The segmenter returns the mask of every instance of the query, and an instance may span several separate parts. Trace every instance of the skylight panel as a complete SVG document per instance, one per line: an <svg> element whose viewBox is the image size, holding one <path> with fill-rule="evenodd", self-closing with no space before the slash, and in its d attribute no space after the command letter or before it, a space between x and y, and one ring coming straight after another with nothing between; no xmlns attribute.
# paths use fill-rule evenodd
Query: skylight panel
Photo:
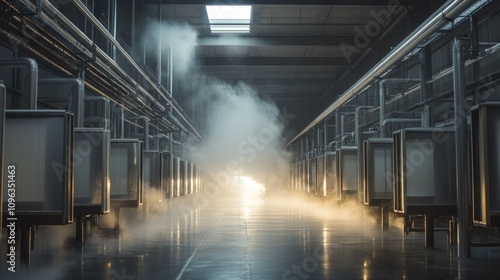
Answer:
<svg viewBox="0 0 500 280"><path fill-rule="evenodd" d="M251 6L220 6L210 5L206 7L207 15L209 20L211 32L214 33L250 33L251 10Z"/></svg>

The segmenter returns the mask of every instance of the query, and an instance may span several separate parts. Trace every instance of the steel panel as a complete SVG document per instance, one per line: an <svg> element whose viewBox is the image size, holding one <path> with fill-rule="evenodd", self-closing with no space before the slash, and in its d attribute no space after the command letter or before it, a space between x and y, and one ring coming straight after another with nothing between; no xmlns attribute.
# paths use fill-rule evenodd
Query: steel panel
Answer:
<svg viewBox="0 0 500 280"><path fill-rule="evenodd" d="M172 175L173 171L172 166L172 158L170 152L166 151L163 151L162 156L163 154L163 161L162 170L163 168L162 174L163 172L162 179L163 177L162 184L163 192L165 193L165 197L168 198L172 198L173 196L173 180Z"/></svg>
<svg viewBox="0 0 500 280"><path fill-rule="evenodd" d="M73 160L74 135L73 126L73 116L62 110L7 110L5 124L4 162L9 166L15 166L16 173L15 180L15 214L25 225L40 224L62 225L73 222L74 210L74 174L72 166ZM4 218L7 213L7 188L3 188L3 203ZM3 169L3 178L8 178L7 168Z"/></svg>
<svg viewBox="0 0 500 280"><path fill-rule="evenodd" d="M476 226L491 227L496 227L500 226L500 103L485 103L471 109L472 123L472 197L473 221Z"/></svg>
<svg viewBox="0 0 500 280"><path fill-rule="evenodd" d="M326 196L329 197L336 197L337 193L337 181L336 156L336 152L327 152L326 157L325 167L326 171L326 177L325 175L326 181Z"/></svg>
<svg viewBox="0 0 500 280"><path fill-rule="evenodd" d="M143 165L143 142L137 139L111 139L110 160L110 183L111 203L118 207L137 207L143 204L143 186L144 182Z"/></svg>
<svg viewBox="0 0 500 280"><path fill-rule="evenodd" d="M341 200L349 196L356 194L358 189L357 184L357 147L342 147L337 150L337 179L337 198Z"/></svg>
<svg viewBox="0 0 500 280"><path fill-rule="evenodd" d="M173 183L174 189L173 196L176 197L180 196L181 194L180 190L181 186L181 178L180 171L181 161L179 157L175 157L173 161Z"/></svg>
<svg viewBox="0 0 500 280"><path fill-rule="evenodd" d="M317 177L316 175L317 185L316 183L317 194L321 196L326 196L326 182L325 165L325 161L326 155L320 155L322 156L318 156L316 160L317 164Z"/></svg>
<svg viewBox="0 0 500 280"><path fill-rule="evenodd" d="M392 139L381 138L379 139L369 139L364 141L363 158L364 169L363 176L364 204L371 206L377 206L389 204L393 198L392 173Z"/></svg>
<svg viewBox="0 0 500 280"><path fill-rule="evenodd" d="M309 192L314 193L312 194L317 194L317 159L315 158L310 158L309 160L308 158L309 166L309 183Z"/></svg>
<svg viewBox="0 0 500 280"><path fill-rule="evenodd" d="M161 152L157 151L153 151L144 151L144 195L147 200L156 201L162 201L163 197L163 190L162 185L163 177L162 169L163 171L163 157Z"/></svg>
<svg viewBox="0 0 500 280"><path fill-rule="evenodd" d="M97 128L75 128L75 161L74 165L75 175L75 210L77 213L90 214L104 214L110 212L110 177L109 173L110 153L110 132L106 130Z"/></svg>
<svg viewBox="0 0 500 280"><path fill-rule="evenodd" d="M395 163L394 174L395 185L394 196L394 210L399 213L412 214L422 214L451 215L456 214L456 178L454 130L437 128L408 128L396 132L393 137L395 149L393 149Z"/></svg>

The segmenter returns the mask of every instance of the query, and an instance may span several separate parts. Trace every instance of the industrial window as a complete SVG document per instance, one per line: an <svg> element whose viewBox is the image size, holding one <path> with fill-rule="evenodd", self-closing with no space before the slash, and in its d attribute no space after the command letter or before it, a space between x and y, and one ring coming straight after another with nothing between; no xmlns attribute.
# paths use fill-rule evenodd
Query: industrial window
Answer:
<svg viewBox="0 0 500 280"><path fill-rule="evenodd" d="M207 14L210 25L211 33L250 33L251 10L252 10L251 6L220 6L210 5L206 6Z"/></svg>

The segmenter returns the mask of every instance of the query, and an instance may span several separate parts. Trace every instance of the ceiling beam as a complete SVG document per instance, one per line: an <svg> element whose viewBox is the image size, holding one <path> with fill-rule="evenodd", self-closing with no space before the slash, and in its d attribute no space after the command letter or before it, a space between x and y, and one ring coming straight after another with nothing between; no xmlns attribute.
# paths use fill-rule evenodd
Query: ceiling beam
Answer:
<svg viewBox="0 0 500 280"><path fill-rule="evenodd" d="M308 46L312 45L317 46L326 46L339 45L344 42L349 43L353 41L353 36L316 36L312 35L300 36L260 36L238 35L208 35L198 37L198 45L201 46Z"/></svg>
<svg viewBox="0 0 500 280"><path fill-rule="evenodd" d="M348 65L347 60L343 57L203 57L198 59L200 66L271 66L321 66L330 65L337 66Z"/></svg>
<svg viewBox="0 0 500 280"><path fill-rule="evenodd" d="M318 0L236 0L238 1L232 0L143 0L142 3L147 4L157 4L160 2L163 4L186 4L193 5L191 4L202 5L362 5L369 6L388 5L388 0L334 0L330 1Z"/></svg>

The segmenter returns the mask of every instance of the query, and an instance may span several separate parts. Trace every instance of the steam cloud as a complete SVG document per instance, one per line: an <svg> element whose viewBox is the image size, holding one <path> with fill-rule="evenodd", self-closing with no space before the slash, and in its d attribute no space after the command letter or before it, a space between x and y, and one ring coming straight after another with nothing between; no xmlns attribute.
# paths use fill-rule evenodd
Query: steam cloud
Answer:
<svg viewBox="0 0 500 280"><path fill-rule="evenodd" d="M284 127L280 119L280 112L272 101L260 98L256 92L248 86L242 83L232 86L215 79L205 78L201 81L203 91L198 93L201 102L206 106L207 118L205 125L204 143L193 155L195 160L208 171L209 175L220 185L228 184L232 176L242 175L251 177L267 185L282 181L281 174L285 174L286 166L286 152L282 150L283 144L282 136Z"/></svg>
<svg viewBox="0 0 500 280"><path fill-rule="evenodd" d="M215 78L201 75L197 75L198 91L194 93L196 102L196 108L204 111L205 118L203 128L204 144L191 149L192 153L188 157L199 165L209 173L210 177L220 185L230 184L231 177L239 175L250 176L263 183L274 184L284 180L280 175L286 173L286 153L282 150L283 144L282 137L284 126L280 119L280 112L272 101L262 99L255 90L240 82L235 87ZM194 61L197 44L197 32L191 26L168 23L156 23L149 24L145 38L147 46L161 38L163 58L166 59L171 44L174 56L174 70L177 74L175 79L180 80L194 77L192 71L187 75ZM150 46L148 50L153 52L157 50L157 46Z"/></svg>
<svg viewBox="0 0 500 280"><path fill-rule="evenodd" d="M160 40L162 59L163 57L165 63L170 51L170 48L172 48L173 59L175 67L173 67L175 73L181 76L185 75L188 71L194 60L195 49L197 45L197 33L194 28L186 24L163 23L153 22L147 26L143 40L147 51L152 54L155 54L158 49L158 41Z"/></svg>

